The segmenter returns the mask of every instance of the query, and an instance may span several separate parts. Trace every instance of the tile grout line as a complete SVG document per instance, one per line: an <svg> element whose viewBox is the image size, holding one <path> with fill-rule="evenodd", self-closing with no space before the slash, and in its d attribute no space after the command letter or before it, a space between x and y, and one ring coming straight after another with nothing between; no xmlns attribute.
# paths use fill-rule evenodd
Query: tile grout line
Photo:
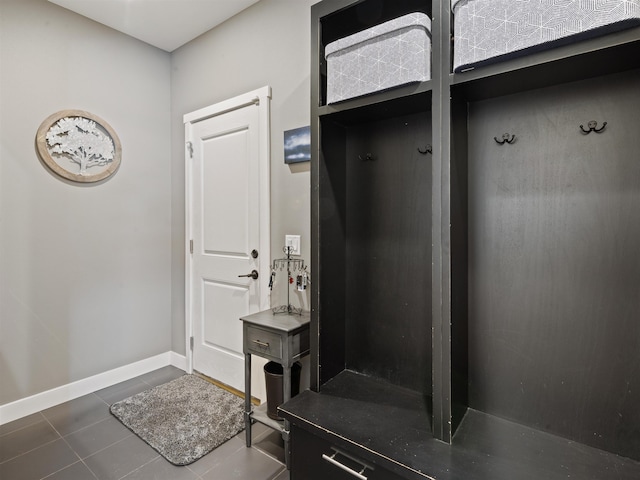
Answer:
<svg viewBox="0 0 640 480"><path fill-rule="evenodd" d="M273 455L262 449L257 446L253 446L248 448L253 448L270 459L276 462L281 465L287 467L280 460Z"/></svg>
<svg viewBox="0 0 640 480"><path fill-rule="evenodd" d="M3 465L9 462L17 459L23 456L33 452L39 449L48 445L50 445L62 439L63 438L59 435L57 431L56 430L56 434L58 434L58 438L52 440L48 442L42 444L30 450L21 453L13 457L9 458L2 462L0 462L0 465Z"/></svg>
<svg viewBox="0 0 640 480"><path fill-rule="evenodd" d="M158 459L158 458L162 458L160 454L156 454L158 455L152 459L148 462L141 465L135 468L131 471L127 473L123 476L118 479L119 480L123 480L127 477L143 468L144 467L152 463Z"/></svg>
<svg viewBox="0 0 640 480"><path fill-rule="evenodd" d="M21 427L14 430L9 431L0 435L0 439L1 438L7 435L14 434L20 431L33 426L42 421L47 420L44 416L40 410L32 415L39 415L41 420L37 420L31 423L26 424ZM9 423L3 425L1 426L7 425L14 422L9 422ZM17 419L14 421L19 421L23 419Z"/></svg>
<svg viewBox="0 0 640 480"><path fill-rule="evenodd" d="M79 462L84 463L81 457L69 443L66 439L55 427L46 416L41 412L44 418L59 436L61 440L62 440L78 459L77 461L65 466L57 471L50 474L43 478L51 477L53 475L63 470L72 466ZM97 478L94 472L85 464L85 465L92 475ZM83 429L77 430L79 431Z"/></svg>
<svg viewBox="0 0 640 480"><path fill-rule="evenodd" d="M87 429L95 426L110 419L112 416L111 414L107 417L78 429L71 432L64 436L58 431L44 413L40 412L46 421L53 429L59 437L59 439L62 439L72 452L78 457L78 461L66 466L59 470L48 475L45 478L49 477L79 462L83 464L96 480L99 480L97 475L89 466L85 461L85 458L89 458L105 450L118 443L127 439L133 435L133 433L129 431L129 435L100 449L84 458L79 454L67 440L66 437L83 431ZM110 405L103 399L94 392L91 394L94 395L103 402L106 406L110 408Z"/></svg>
<svg viewBox="0 0 640 480"><path fill-rule="evenodd" d="M85 457L80 457L78 453L69 445L73 452L81 458L79 459L83 461L86 459L94 456L115 445L124 441L128 439L134 435L131 431L127 436L108 445L90 454Z"/></svg>
<svg viewBox="0 0 640 480"><path fill-rule="evenodd" d="M46 476L41 478L40 480L45 480L52 477L53 476L70 467L79 463L80 463L84 464L91 474L93 475L94 479L99 480L93 471L86 465L82 459L79 459L79 460L68 465L56 471L51 473Z"/></svg>

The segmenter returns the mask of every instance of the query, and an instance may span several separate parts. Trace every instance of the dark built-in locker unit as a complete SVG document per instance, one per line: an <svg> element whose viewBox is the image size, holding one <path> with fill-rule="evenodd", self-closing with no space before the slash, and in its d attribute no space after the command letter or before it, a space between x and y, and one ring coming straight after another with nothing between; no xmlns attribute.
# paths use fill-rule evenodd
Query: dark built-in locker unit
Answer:
<svg viewBox="0 0 640 480"><path fill-rule="evenodd" d="M379 479L639 479L640 471L640 27L609 34L460 73L451 73L453 37L450 1L409 0L326 0L312 6L311 124L312 140L311 193L312 251L311 388L282 406L282 415L291 422L291 480L358 478ZM329 42L416 10L432 18L432 80L327 105L324 48Z"/></svg>

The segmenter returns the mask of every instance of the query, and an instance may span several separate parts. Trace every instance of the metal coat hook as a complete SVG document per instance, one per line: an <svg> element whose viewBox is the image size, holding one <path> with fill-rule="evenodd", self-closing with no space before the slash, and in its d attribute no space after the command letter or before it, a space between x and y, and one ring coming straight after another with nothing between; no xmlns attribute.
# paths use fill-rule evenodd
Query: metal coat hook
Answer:
<svg viewBox="0 0 640 480"><path fill-rule="evenodd" d="M607 124L607 122L603 122L602 126L598 129L597 126L597 122L592 120L593 121L589 121L587 125L588 129L585 129L583 125L580 125L580 129L584 134L588 134L592 132L601 133L605 128Z"/></svg>
<svg viewBox="0 0 640 480"><path fill-rule="evenodd" d="M359 159L362 161L373 161L374 159L372 154L371 153L367 153L363 159L362 155L359 155Z"/></svg>
<svg viewBox="0 0 640 480"><path fill-rule="evenodd" d="M502 136L502 140L500 140L496 137L494 137L494 139L498 144L502 145L506 143L511 144L515 142L516 137L515 135L511 135L505 132Z"/></svg>
<svg viewBox="0 0 640 480"><path fill-rule="evenodd" d="M426 149L422 150L418 147L418 149L417 149L419 153L424 155L428 154L432 154L432 146L433 145L429 144L424 148Z"/></svg>

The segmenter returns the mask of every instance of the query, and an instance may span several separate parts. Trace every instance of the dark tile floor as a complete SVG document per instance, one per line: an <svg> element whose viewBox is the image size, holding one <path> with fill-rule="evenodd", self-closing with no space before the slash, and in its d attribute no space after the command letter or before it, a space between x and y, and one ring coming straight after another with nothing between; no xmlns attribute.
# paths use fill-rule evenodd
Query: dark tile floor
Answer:
<svg viewBox="0 0 640 480"><path fill-rule="evenodd" d="M257 423L252 429L253 448L245 448L245 432L241 433L191 465L180 467L173 466L143 441L133 434L110 414L108 405L182 375L183 371L173 367L167 367L0 426L0 480L151 480L225 480L230 479L265 480L289 480L289 474L284 465L284 453L279 433Z"/></svg>

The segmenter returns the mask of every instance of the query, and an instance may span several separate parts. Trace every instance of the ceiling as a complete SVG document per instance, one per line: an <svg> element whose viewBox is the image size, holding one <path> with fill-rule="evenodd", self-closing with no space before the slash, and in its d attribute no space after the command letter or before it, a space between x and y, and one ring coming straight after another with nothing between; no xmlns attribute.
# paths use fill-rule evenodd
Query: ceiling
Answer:
<svg viewBox="0 0 640 480"><path fill-rule="evenodd" d="M168 52L172 51L245 9L260 0L49 0L49 1L157 47Z"/></svg>

